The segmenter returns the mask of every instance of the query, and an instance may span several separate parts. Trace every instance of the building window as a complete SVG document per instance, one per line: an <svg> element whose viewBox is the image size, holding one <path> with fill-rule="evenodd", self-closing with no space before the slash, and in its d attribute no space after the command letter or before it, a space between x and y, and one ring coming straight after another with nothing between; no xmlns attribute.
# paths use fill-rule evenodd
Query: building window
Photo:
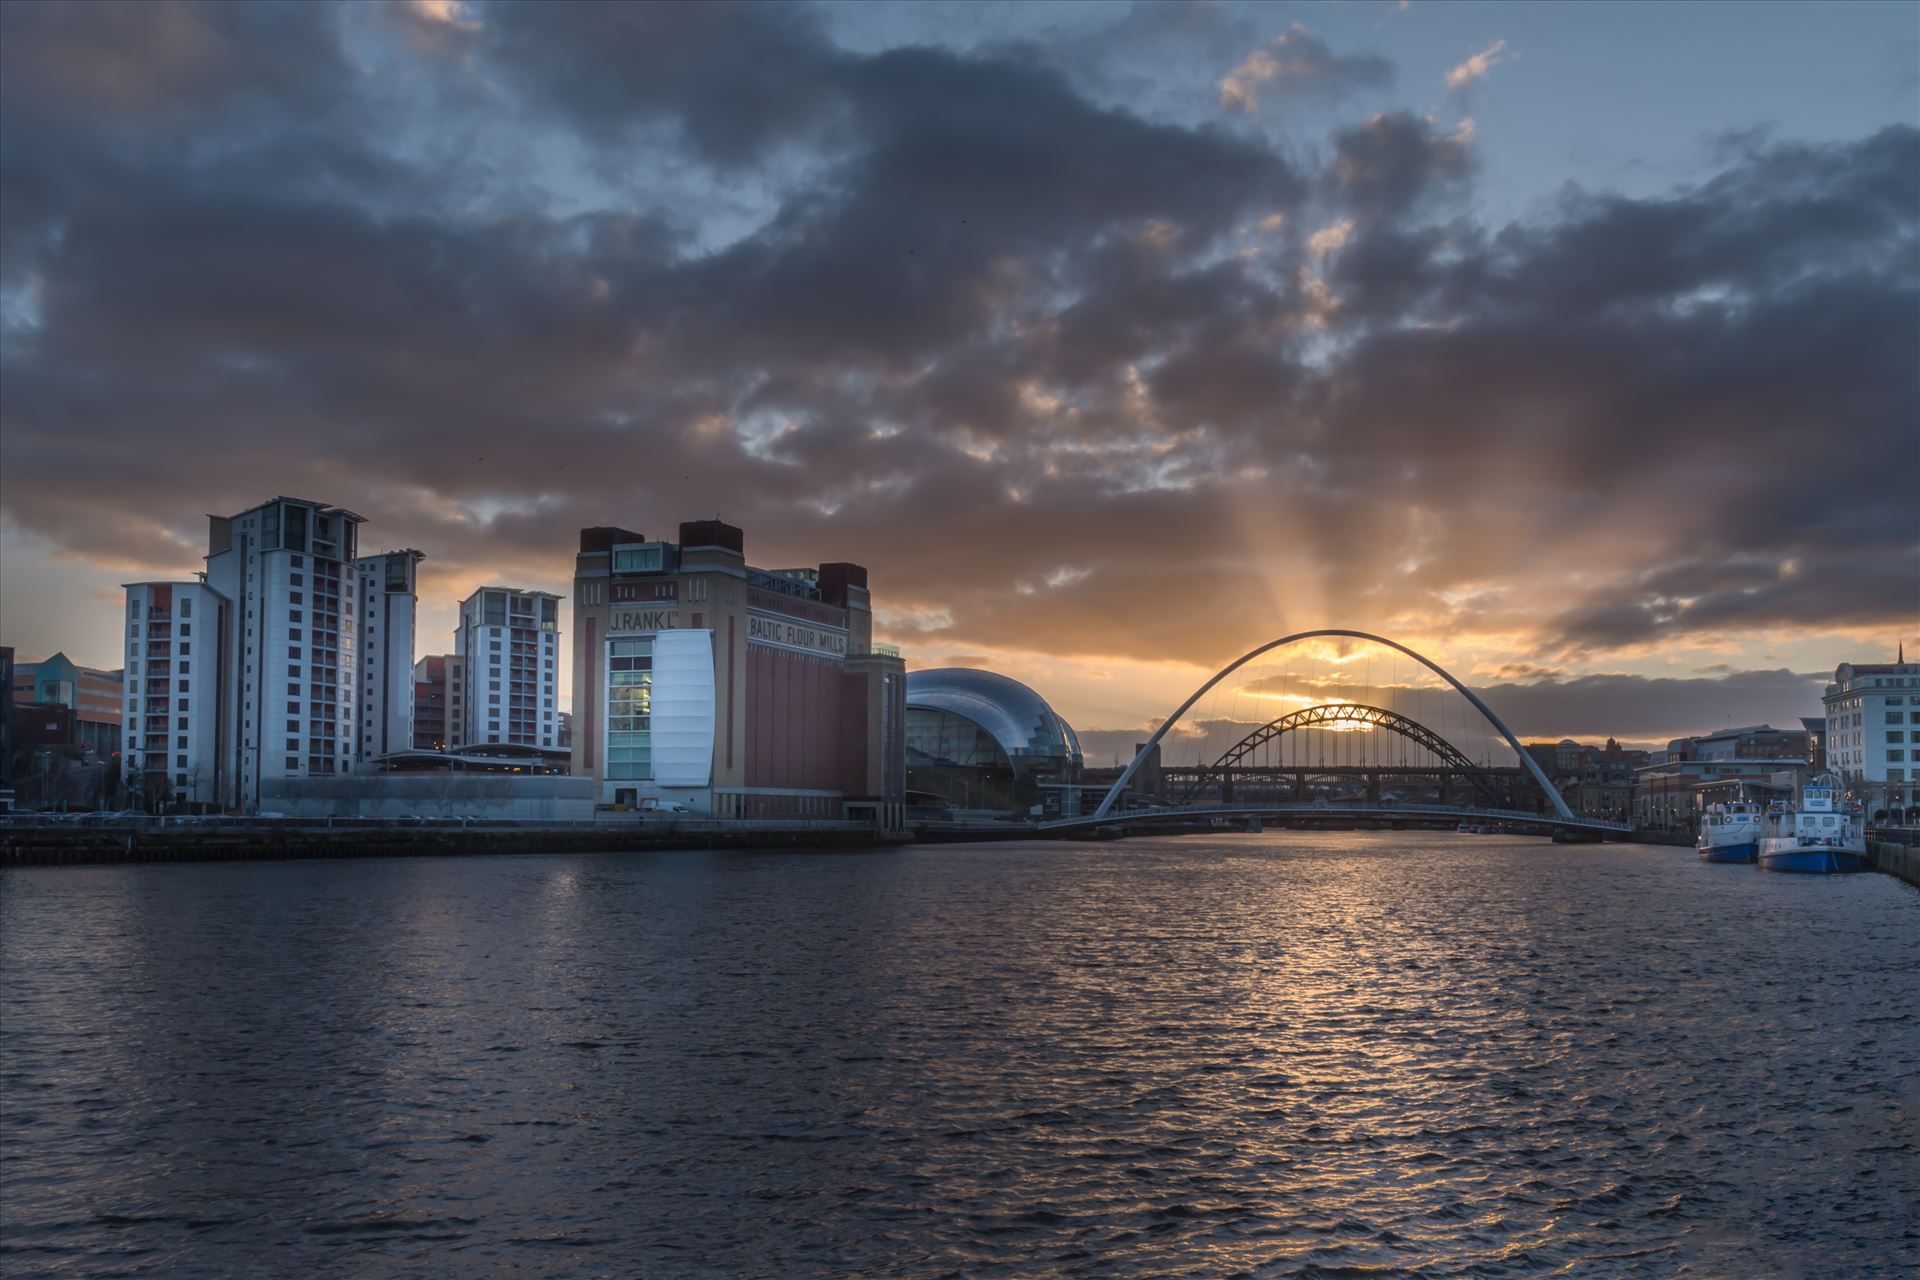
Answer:
<svg viewBox="0 0 1920 1280"><path fill-rule="evenodd" d="M652 641L648 639L623 639L609 642L607 707L608 723L607 777L613 779L645 779L651 777L650 730Z"/></svg>
<svg viewBox="0 0 1920 1280"><path fill-rule="evenodd" d="M183 623L179 628L179 633L181 637L186 637L191 635L191 623Z"/></svg>
<svg viewBox="0 0 1920 1280"><path fill-rule="evenodd" d="M177 709L182 712L186 712L190 709L189 704L189 699L183 698L177 699Z"/></svg>
<svg viewBox="0 0 1920 1280"><path fill-rule="evenodd" d="M663 560L662 548L658 546L646 546L614 550L612 564L613 572L657 572L662 568Z"/></svg>
<svg viewBox="0 0 1920 1280"><path fill-rule="evenodd" d="M288 756L285 761L285 769L290 772L296 771L300 768L300 763L298 757Z"/></svg>
<svg viewBox="0 0 1920 1280"><path fill-rule="evenodd" d="M1894 730L1887 732L1886 739L1888 743L1904 743L1904 731Z"/></svg>
<svg viewBox="0 0 1920 1280"><path fill-rule="evenodd" d="M190 644L183 642L179 645L179 650L180 656L184 657L190 655Z"/></svg>
<svg viewBox="0 0 1920 1280"><path fill-rule="evenodd" d="M180 602L179 615L184 618L191 616L191 599L183 597ZM183 627L183 634L186 632Z"/></svg>
<svg viewBox="0 0 1920 1280"><path fill-rule="evenodd" d="M176 768L183 769L187 767L188 761L186 755L176 755ZM183 784L185 780L183 776L180 780Z"/></svg>
<svg viewBox="0 0 1920 1280"><path fill-rule="evenodd" d="M1888 724L1900 724L1904 723L1904 713L1899 711L1888 711L1885 718Z"/></svg>
<svg viewBox="0 0 1920 1280"><path fill-rule="evenodd" d="M181 716L177 718L176 727L181 730L185 730L189 728L189 719L185 716ZM184 739L181 743L182 747L186 745Z"/></svg>
<svg viewBox="0 0 1920 1280"><path fill-rule="evenodd" d="M1898 749L1889 749L1886 754L1888 762L1894 762L1903 763L1905 759L1905 754L1904 750Z"/></svg>
<svg viewBox="0 0 1920 1280"><path fill-rule="evenodd" d="M182 661L179 666L179 673L184 676L189 673L190 667L190 662Z"/></svg>

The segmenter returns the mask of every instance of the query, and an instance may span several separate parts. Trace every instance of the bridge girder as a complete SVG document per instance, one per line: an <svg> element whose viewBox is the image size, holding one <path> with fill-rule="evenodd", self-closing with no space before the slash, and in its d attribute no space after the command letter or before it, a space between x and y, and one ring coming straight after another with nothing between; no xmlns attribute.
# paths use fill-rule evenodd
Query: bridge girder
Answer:
<svg viewBox="0 0 1920 1280"><path fill-rule="evenodd" d="M1428 775L1451 773L1467 777L1481 794L1493 802L1502 799L1487 777L1495 771L1478 766L1445 739L1421 723L1389 709L1354 703L1322 704L1287 713L1248 733L1207 768L1185 771L1166 770L1170 781L1178 775L1186 785L1179 798L1188 800L1210 781L1219 781L1226 785L1250 775L1239 762L1290 732L1335 726L1361 725L1391 731L1436 757L1440 763L1430 768L1403 768L1404 773ZM1258 768L1258 774L1282 777L1316 770L1311 764L1289 768L1284 765ZM1392 766L1360 767L1353 776L1386 776ZM1332 772L1339 776L1345 772L1337 766Z"/></svg>

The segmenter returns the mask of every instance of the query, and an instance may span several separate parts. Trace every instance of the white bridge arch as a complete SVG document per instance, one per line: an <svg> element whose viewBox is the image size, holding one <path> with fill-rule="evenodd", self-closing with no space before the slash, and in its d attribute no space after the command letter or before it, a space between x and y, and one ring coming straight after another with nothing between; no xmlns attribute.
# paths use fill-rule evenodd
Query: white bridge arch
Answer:
<svg viewBox="0 0 1920 1280"><path fill-rule="evenodd" d="M1303 640L1328 637L1357 639L1384 645L1422 664L1458 691L1499 732L1540 787L1561 818L1571 822L1578 821L1531 753L1527 752L1506 724L1471 690L1443 668L1425 656L1391 639L1365 632L1343 629L1319 629L1295 633L1269 642L1249 651L1207 680L1154 732L1104 797L1092 816L1095 821L1107 818L1113 806L1150 753L1170 729L1214 686L1250 661L1274 649Z"/></svg>

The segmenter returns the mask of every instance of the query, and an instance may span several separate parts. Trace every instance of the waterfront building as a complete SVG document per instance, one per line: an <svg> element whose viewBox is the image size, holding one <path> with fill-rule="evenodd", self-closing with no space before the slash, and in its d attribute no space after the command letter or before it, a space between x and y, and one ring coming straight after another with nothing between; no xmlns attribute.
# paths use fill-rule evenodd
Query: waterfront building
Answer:
<svg viewBox="0 0 1920 1280"><path fill-rule="evenodd" d="M227 748L223 668L230 627L230 604L224 595L200 581L126 583L124 702L122 706L122 786L136 806L153 807L162 803L212 805L228 804L238 763Z"/></svg>
<svg viewBox="0 0 1920 1280"><path fill-rule="evenodd" d="M872 643L872 613L865 568L844 562L797 569L760 569L747 564L742 530L715 519L681 523L677 543L612 526L582 529L574 583L573 774L594 779L603 802L634 806L651 799L719 817L858 818L895 830L902 824L905 784L903 732L905 672L897 653Z"/></svg>
<svg viewBox="0 0 1920 1280"><path fill-rule="evenodd" d="M122 748L122 721L123 671L92 668L73 663L62 651L40 662L25 663L15 662L8 683L12 702L65 706L73 711L73 746L104 760Z"/></svg>
<svg viewBox="0 0 1920 1280"><path fill-rule="evenodd" d="M1754 795L1764 794L1764 788L1779 786L1781 774L1791 778L1806 771L1805 757L1760 758L1742 757L1722 757L1710 759L1669 759L1634 770L1633 817L1636 825L1655 828L1692 830L1697 825L1704 795L1716 795L1723 790L1705 784L1730 784L1750 786Z"/></svg>
<svg viewBox="0 0 1920 1280"><path fill-rule="evenodd" d="M1803 762L1809 758L1812 740L1808 728L1776 729L1768 725L1754 725L1722 730L1713 733L1672 740L1668 745L1668 759L1692 761L1767 760L1791 759Z"/></svg>
<svg viewBox="0 0 1920 1280"><path fill-rule="evenodd" d="M356 570L358 528L365 518L343 508L303 499L278 497L230 517L210 517L206 583L225 601L224 658L218 665L222 723L219 803L247 811L259 809L264 783L350 773L362 745L357 727L361 636ZM216 667L204 655L198 676L213 677Z"/></svg>
<svg viewBox="0 0 1920 1280"><path fill-rule="evenodd" d="M394 751L411 749L414 744L415 697L414 662L417 565L425 556L418 550L402 549L359 558L354 563L361 612L359 743L356 759L366 763Z"/></svg>
<svg viewBox="0 0 1920 1280"><path fill-rule="evenodd" d="M559 595L492 585L476 591L462 603L455 635L454 661L448 664L449 746L496 743L549 749L558 745L557 671L559 636L558 615Z"/></svg>
<svg viewBox="0 0 1920 1280"><path fill-rule="evenodd" d="M457 661L449 655L430 655L416 660L413 670L414 690L414 723L413 748L424 751L444 751L449 747L448 728L448 682L450 669Z"/></svg>
<svg viewBox="0 0 1920 1280"><path fill-rule="evenodd" d="M1614 821L1625 821L1632 811L1636 771L1650 763L1651 755L1648 751L1625 748L1610 737L1602 748L1584 748L1576 770L1562 792L1571 810L1580 815Z"/></svg>
<svg viewBox="0 0 1920 1280"><path fill-rule="evenodd" d="M965 668L940 668L909 672L906 678L906 736L908 787L915 791L942 797L950 807L1031 816L1046 803L1048 786L1072 788L1083 781L1084 757L1075 731L1039 694L1025 684L994 672ZM1067 790L1065 809L1074 813L1078 790Z"/></svg>
<svg viewBox="0 0 1920 1280"><path fill-rule="evenodd" d="M0 691L6 691L7 706L0 709L0 812L6 812L11 806L12 757L14 748L11 724L11 715L14 660L14 649L10 646L0 646Z"/></svg>
<svg viewBox="0 0 1920 1280"><path fill-rule="evenodd" d="M1827 766L1839 774L1846 788L1861 801L1870 821L1890 822L1895 814L1905 821L1910 810L1920 820L1920 666L1920 662L1906 663L1903 646L1893 664L1841 663L1825 692Z"/></svg>
<svg viewBox="0 0 1920 1280"><path fill-rule="evenodd" d="M1807 734L1807 753L1811 771L1816 774L1827 770L1826 737L1826 721L1824 717L1817 718L1801 717L1800 721Z"/></svg>

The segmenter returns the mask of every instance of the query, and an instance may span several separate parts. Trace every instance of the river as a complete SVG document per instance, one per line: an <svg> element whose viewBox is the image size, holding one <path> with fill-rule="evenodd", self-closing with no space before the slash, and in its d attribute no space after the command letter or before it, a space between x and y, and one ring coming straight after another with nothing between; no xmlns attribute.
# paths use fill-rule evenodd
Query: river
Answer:
<svg viewBox="0 0 1920 1280"><path fill-rule="evenodd" d="M838 854L668 853L19 869L0 873L0 1272L10 1276L1374 1276L1892 1276L1920 1271L1920 892L1884 876L1796 877L1698 863L1691 851L1438 833L1276 833L1077 844L962 846Z"/></svg>

